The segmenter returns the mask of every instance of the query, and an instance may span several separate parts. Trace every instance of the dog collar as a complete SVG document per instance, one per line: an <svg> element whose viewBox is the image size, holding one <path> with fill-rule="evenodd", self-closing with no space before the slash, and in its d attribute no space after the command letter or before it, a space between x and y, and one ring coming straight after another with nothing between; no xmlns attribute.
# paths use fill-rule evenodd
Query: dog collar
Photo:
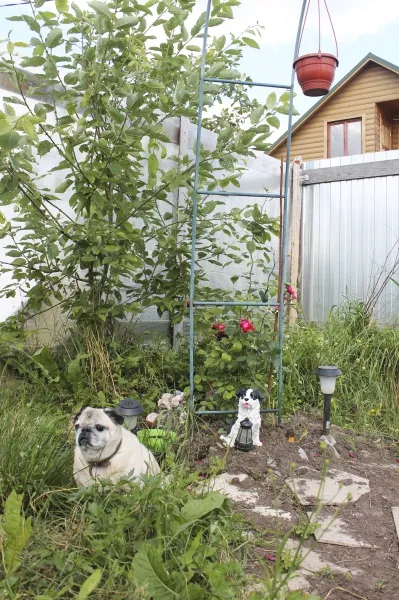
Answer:
<svg viewBox="0 0 399 600"><path fill-rule="evenodd" d="M111 460L118 452L121 446L122 442L122 440L121 439L117 447L113 453L108 457L101 460L96 461L89 463L89 471L90 477L93 477L92 473L92 469L95 467L99 467L99 466L103 467L108 465Z"/></svg>

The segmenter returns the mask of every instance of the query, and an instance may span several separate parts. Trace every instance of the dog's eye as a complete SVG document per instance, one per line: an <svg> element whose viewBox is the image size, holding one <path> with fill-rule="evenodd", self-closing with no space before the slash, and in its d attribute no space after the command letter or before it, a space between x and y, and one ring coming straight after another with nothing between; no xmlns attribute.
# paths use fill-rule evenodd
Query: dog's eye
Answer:
<svg viewBox="0 0 399 600"><path fill-rule="evenodd" d="M95 427L97 431L101 432L105 430L107 428L101 425L96 425L96 427Z"/></svg>

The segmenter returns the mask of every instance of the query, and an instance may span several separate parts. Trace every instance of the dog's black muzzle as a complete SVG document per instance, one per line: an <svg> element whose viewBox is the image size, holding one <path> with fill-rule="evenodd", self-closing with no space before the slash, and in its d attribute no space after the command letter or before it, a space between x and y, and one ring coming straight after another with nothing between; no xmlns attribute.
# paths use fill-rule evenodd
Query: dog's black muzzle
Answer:
<svg viewBox="0 0 399 600"><path fill-rule="evenodd" d="M91 433L92 433L90 429L84 428L86 429L82 429L79 435L78 440L78 444L79 446L86 445L91 445Z"/></svg>

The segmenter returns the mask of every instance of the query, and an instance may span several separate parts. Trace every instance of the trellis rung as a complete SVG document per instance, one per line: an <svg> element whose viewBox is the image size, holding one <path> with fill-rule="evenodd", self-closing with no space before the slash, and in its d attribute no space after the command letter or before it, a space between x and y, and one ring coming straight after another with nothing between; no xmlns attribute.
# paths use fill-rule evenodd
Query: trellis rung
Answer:
<svg viewBox="0 0 399 600"><path fill-rule="evenodd" d="M244 85L256 87L276 88L280 89L291 90L291 85L264 83L248 81L239 80L235 80L220 78L204 77L204 82L215 83L224 83L236 85Z"/></svg>
<svg viewBox="0 0 399 600"><path fill-rule="evenodd" d="M202 195L225 196L247 197L270 198L280 198L280 194L270 193L264 192L266 193L242 192L223 191L205 190L196 190L197 194Z"/></svg>
<svg viewBox="0 0 399 600"><path fill-rule="evenodd" d="M227 302L221 301L193 301L193 306L241 306L246 307L250 306L255 307L275 307L279 306L279 302L266 302L268 303L260 302L243 302L225 301Z"/></svg>

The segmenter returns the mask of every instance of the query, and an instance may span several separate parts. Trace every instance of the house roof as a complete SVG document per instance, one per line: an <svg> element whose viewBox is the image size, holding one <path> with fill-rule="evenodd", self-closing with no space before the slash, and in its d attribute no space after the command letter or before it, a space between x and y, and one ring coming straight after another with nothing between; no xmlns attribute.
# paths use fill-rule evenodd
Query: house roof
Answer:
<svg viewBox="0 0 399 600"><path fill-rule="evenodd" d="M317 102L299 119L295 123L292 128L292 133L293 133L302 127L309 118L323 105L329 101L334 94L335 94L357 74L362 69L369 63L375 63L399 75L399 66L393 64L371 53L369 53L350 71L332 88L328 94L324 96ZM277 140L272 144L269 150L269 153L276 149L287 139L287 131Z"/></svg>

